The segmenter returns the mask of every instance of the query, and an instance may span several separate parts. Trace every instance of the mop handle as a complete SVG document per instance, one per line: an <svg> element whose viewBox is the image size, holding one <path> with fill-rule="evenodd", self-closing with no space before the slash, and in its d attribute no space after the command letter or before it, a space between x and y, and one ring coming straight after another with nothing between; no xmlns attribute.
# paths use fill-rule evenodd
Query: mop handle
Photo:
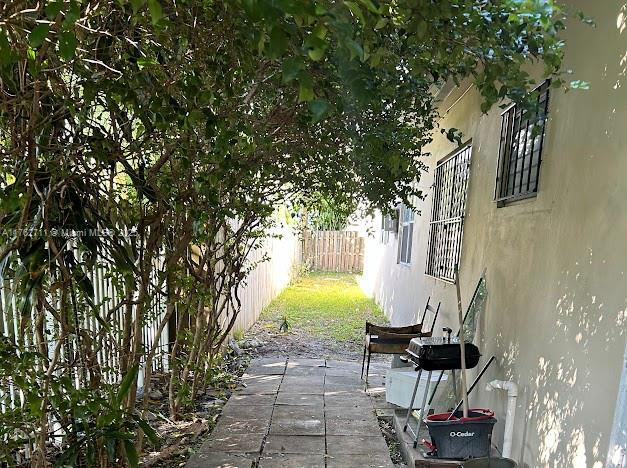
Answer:
<svg viewBox="0 0 627 468"><path fill-rule="evenodd" d="M468 390L468 394L470 394L477 384L478 382L484 374L495 359L495 356L492 356L474 380L472 384ZM451 412L447 420L450 420L455 413L463 403L462 399Z"/></svg>
<svg viewBox="0 0 627 468"><path fill-rule="evenodd" d="M468 399L468 391L466 371L466 363L465 342L463 332L460 341L461 372L462 395L463 399L463 412L464 418L468 417L469 408ZM461 296L459 272L456 265L455 272L455 282L457 298L458 316L460 329L463 329L464 320L463 315L464 315Z"/></svg>

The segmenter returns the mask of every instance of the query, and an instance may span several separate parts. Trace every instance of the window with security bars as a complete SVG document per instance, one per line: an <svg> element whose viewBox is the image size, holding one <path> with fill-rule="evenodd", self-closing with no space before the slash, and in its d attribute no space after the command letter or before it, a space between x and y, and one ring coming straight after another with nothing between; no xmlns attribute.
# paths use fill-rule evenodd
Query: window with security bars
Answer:
<svg viewBox="0 0 627 468"><path fill-rule="evenodd" d="M429 242L427 259L426 274L447 281L455 282L455 272L460 258L466 198L470 170L471 152L471 146L466 146L438 164L435 171L435 177L433 189L432 214L430 224Z"/></svg>
<svg viewBox="0 0 627 468"><path fill-rule="evenodd" d="M535 111L526 111L517 104L507 109L502 115L501 137L495 198L501 205L509 201L531 197L537 195L542 151L548 107L550 81L546 80L533 91L539 96Z"/></svg>
<svg viewBox="0 0 627 468"><path fill-rule="evenodd" d="M400 206L399 217L399 240L398 263L409 265L411 262L411 257L412 241L414 221L414 213L412 209L403 204Z"/></svg>

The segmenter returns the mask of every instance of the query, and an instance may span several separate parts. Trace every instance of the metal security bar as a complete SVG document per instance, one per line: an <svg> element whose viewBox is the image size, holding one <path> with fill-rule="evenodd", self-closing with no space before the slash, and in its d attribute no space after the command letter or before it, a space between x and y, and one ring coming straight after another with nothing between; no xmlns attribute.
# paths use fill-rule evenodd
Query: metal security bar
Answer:
<svg viewBox="0 0 627 468"><path fill-rule="evenodd" d="M471 146L466 146L438 164L436 168L433 194L432 215L431 219L426 274L447 281L455 282L455 270L460 257L467 189L470 170Z"/></svg>
<svg viewBox="0 0 627 468"><path fill-rule="evenodd" d="M529 112L517 105L508 108L502 115L501 140L500 145L498 170L496 184L495 198L498 203L535 196L537 194L541 159L541 155L544 138L546 118L548 110L550 80L546 80L533 91L538 94L538 105L536 110Z"/></svg>

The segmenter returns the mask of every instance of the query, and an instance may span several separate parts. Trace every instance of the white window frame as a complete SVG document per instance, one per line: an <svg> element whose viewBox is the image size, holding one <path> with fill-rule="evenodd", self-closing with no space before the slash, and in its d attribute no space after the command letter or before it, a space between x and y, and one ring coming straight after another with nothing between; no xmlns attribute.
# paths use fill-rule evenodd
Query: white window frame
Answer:
<svg viewBox="0 0 627 468"><path fill-rule="evenodd" d="M415 215L412 209L401 203L399 210L398 231L398 250L397 263L403 265L407 266L411 265L414 223L415 221ZM407 230L407 236L404 235Z"/></svg>
<svg viewBox="0 0 627 468"><path fill-rule="evenodd" d="M389 221L390 216L382 213L381 216L381 231L380 242L383 244L387 244L389 241L389 237L390 231L389 227L390 219Z"/></svg>

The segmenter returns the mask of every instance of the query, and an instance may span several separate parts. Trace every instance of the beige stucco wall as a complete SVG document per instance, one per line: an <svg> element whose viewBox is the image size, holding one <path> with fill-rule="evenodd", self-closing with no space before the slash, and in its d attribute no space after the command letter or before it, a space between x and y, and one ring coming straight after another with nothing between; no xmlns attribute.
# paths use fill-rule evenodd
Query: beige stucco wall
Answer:
<svg viewBox="0 0 627 468"><path fill-rule="evenodd" d="M538 197L499 208L493 201L500 127L500 108L481 116L478 97L474 87L463 95L441 122L443 128L458 127L472 143L472 159L460 272L463 299L467 303L481 272L485 271L489 300L479 323L478 341L484 355L496 355L499 363L490 370L470 403L495 409L501 420L495 430L495 445L501 446L506 396L484 392L485 383L495 378L515 380L521 388L515 424L513 457L528 467L602 467L605 463L620 378L627 328L627 30L625 25L627 10L624 0L582 1L568 3L595 18L596 29L572 21L563 37L567 40L566 67L576 71L576 78L591 82L590 91L551 92L550 113L542 159ZM411 266L396 265L397 241L393 236L387 245L382 245L377 235L367 241L363 287L381 303L394 324L410 323L416 319L429 295L442 301L443 314L437 326L456 324L455 286L424 276L430 212L430 196L418 206L423 213L416 218ZM437 138L429 149L433 155L425 161L431 168L455 147L443 138ZM462 85L443 100L442 110L454 104L468 87ZM419 183L429 194L432 172L423 174Z"/></svg>

